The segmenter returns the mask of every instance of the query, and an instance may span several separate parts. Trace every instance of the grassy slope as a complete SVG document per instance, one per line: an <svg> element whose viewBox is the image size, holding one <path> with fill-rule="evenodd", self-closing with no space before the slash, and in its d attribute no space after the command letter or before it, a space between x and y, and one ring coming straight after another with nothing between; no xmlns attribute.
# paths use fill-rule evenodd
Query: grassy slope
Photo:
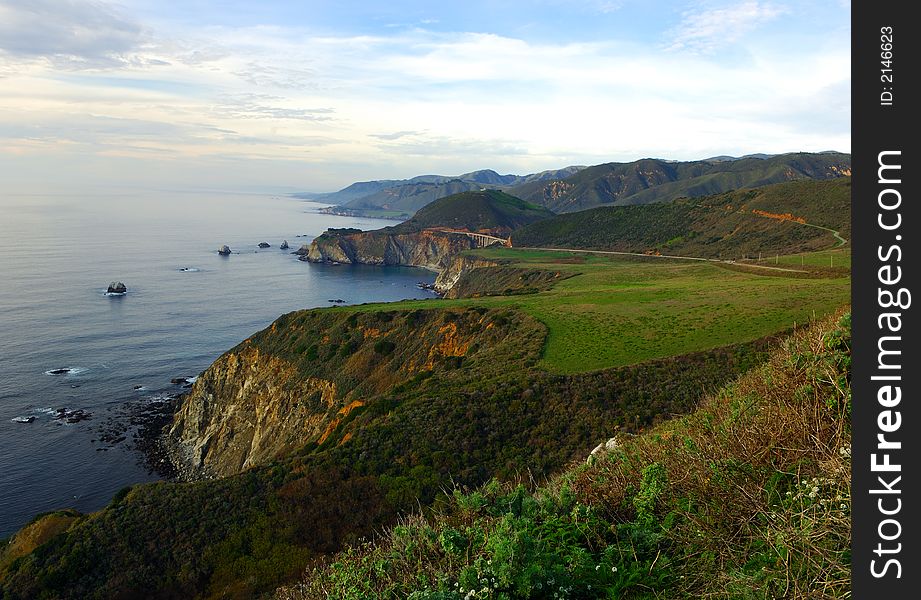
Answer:
<svg viewBox="0 0 921 600"><path fill-rule="evenodd" d="M541 366L554 372L575 373L674 355L761 337L826 314L849 301L850 278L806 279L728 270L715 263L682 261L659 258L609 256L515 249L476 250L477 255L508 262L510 266L525 267L574 275L541 292L519 296L497 296L463 300L440 301L437 305L508 307L522 310L547 325L549 332ZM432 300L400 303L408 307L432 306Z"/></svg>
<svg viewBox="0 0 921 600"><path fill-rule="evenodd" d="M824 181L800 181L778 184L752 190L742 190L700 198L679 200L672 203L637 206L604 207L559 216L536 223L514 233L512 237L514 246L568 248L586 248L633 252L659 251L664 254L730 258L749 256L784 254L823 249L839 243L832 233L820 227L838 230L845 239L850 238L850 177ZM755 210L776 214L788 213L818 227L769 218L756 214Z"/></svg>
<svg viewBox="0 0 921 600"><path fill-rule="evenodd" d="M694 414L664 424L638 437L618 436L617 446L586 464L575 463L565 474L533 491L496 482L471 492L456 491L430 518L412 517L386 532L379 542L355 547L309 573L302 583L276 592L282 600L401 598L424 600L567 598L843 598L850 593L850 319L839 314L791 337L770 362L714 395Z"/></svg>

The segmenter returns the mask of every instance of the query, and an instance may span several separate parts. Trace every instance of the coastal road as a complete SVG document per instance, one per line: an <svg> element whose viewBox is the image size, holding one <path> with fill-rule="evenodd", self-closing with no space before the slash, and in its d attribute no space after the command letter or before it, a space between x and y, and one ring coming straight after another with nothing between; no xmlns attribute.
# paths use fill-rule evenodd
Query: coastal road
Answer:
<svg viewBox="0 0 921 600"><path fill-rule="evenodd" d="M736 263L736 261L697 257L676 255L649 254L613 251L590 250L559 248L537 247L516 247L514 249L527 250L552 251L576 253L633 256L649 258L654 258L673 259L730 264L740 264L749 267L778 271L801 273L806 273L809 271L787 268L775 267L753 263Z"/></svg>

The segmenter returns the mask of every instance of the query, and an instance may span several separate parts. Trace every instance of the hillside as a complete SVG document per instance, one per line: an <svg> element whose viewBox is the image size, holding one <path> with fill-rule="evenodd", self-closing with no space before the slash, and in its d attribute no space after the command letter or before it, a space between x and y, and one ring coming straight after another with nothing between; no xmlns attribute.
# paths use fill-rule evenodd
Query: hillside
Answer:
<svg viewBox="0 0 921 600"><path fill-rule="evenodd" d="M586 168L569 177L550 181L529 183L511 188L509 193L535 204L543 205L557 213L579 211L601 205L641 204L672 201L680 197L695 197L743 188L750 188L799 179L826 179L850 175L851 155L836 153L791 153L763 158L751 157L729 160L713 160L682 162L646 159L628 163L607 163Z"/></svg>
<svg viewBox="0 0 921 600"><path fill-rule="evenodd" d="M384 229L398 234L430 228L444 228L476 232L481 231L489 232L498 236L504 236L521 227L554 216L552 212L542 207L531 204L498 190L485 190L456 194L434 201L423 207L410 219L399 225Z"/></svg>
<svg viewBox="0 0 921 600"><path fill-rule="evenodd" d="M628 206L600 207L580 212L563 214L530 225L512 233L512 245L527 247L572 248L593 249L643 253L647 252L713 258L730 258L770 256L815 250L841 244L830 230L838 231L844 239L850 239L850 177L821 181L796 181L690 199L684 198L668 203Z"/></svg>
<svg viewBox="0 0 921 600"><path fill-rule="evenodd" d="M156 598L248 598L298 578L306 566L396 522L399 514L433 504L452 485L477 486L494 477L505 482L528 472L538 481L558 471L617 430L635 433L694 408L705 394L764 360L767 337L846 303L850 287L847 278L808 279L730 271L717 264L638 257L579 256L505 248L481 250L487 261L502 262L500 286L533 270L554 274L551 282L528 280L532 293L322 309L289 313L221 357L195 382L171 428L169 442L182 471L195 482L142 484L119 492L108 507L91 515L50 515L0 549L0 595L9 599L43 597L82 598L128 597L139 588Z"/></svg>
<svg viewBox="0 0 921 600"><path fill-rule="evenodd" d="M586 463L577 461L561 476L535 489L533 480L515 486L494 481L477 490L458 489L429 516L415 515L392 528L376 543L359 546L313 569L302 583L277 591L278 600L393 598L691 598L844 598L850 595L850 316L832 317L792 336L768 363L709 397L696 412L635 437L620 432L600 444Z"/></svg>
<svg viewBox="0 0 921 600"><path fill-rule="evenodd" d="M548 170L526 175L501 175L490 169L475 171L457 176L423 175L403 180L380 180L354 183L336 192L325 194L294 194L295 197L330 203L335 205L325 211L334 214L383 217L398 219L407 219L423 206L437 199L466 191L478 191L486 187L506 189L511 186L567 177L585 167L572 166L561 169Z"/></svg>
<svg viewBox="0 0 921 600"><path fill-rule="evenodd" d="M185 446L200 461L181 465L186 470L226 476L192 483L153 483L122 490L103 511L70 520L62 531L30 553L0 557L0 595L7 599L51 597L80 599L126 597L140 589L157 598L249 598L296 578L317 557L340 549L394 521L399 512L430 504L450 482L476 486L494 476L506 479L520 473L549 474L588 450L616 424L631 430L651 423L655 415L685 412L696 404L702 391L759 362L765 344L749 344L578 376L558 377L534 369L547 333L543 325L519 311L470 308L373 311L326 309L288 314L217 361L196 383L174 427L174 442ZM288 422L306 421L299 432L251 445L260 434ZM246 412L259 416L265 428L253 433Z"/></svg>

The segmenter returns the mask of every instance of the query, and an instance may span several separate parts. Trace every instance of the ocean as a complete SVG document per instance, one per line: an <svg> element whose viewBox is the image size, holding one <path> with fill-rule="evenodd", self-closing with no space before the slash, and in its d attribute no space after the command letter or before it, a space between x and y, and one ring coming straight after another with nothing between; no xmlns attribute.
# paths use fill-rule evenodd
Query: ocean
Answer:
<svg viewBox="0 0 921 600"><path fill-rule="evenodd" d="M170 380L199 374L217 357L282 314L297 309L335 306L330 300L344 300L346 304L431 297L417 282L432 283L435 274L412 268L308 264L289 253L330 227L380 228L394 222L320 214L318 204L267 194L99 189L91 193L27 194L0 196L0 538L10 535L39 513L67 507L85 512L100 509L123 486L158 479L129 440L112 442L112 433L139 408L184 391ZM117 279L129 288L125 296L106 296L106 286ZM226 243L234 253L222 258L215 250ZM286 252L278 248L285 238L292 247ZM271 248L258 249L259 242L269 242Z"/></svg>

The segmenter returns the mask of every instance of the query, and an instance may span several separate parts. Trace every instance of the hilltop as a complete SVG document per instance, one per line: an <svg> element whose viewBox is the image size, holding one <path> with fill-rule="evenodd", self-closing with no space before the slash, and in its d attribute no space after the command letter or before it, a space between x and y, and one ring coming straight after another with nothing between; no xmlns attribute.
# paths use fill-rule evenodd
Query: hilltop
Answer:
<svg viewBox="0 0 921 600"><path fill-rule="evenodd" d="M441 228L488 232L500 236L506 235L521 227L554 216L552 212L543 207L532 204L498 190L484 190L455 194L432 202L423 207L411 218L397 226L385 228L384 231L402 233L430 228Z"/></svg>

